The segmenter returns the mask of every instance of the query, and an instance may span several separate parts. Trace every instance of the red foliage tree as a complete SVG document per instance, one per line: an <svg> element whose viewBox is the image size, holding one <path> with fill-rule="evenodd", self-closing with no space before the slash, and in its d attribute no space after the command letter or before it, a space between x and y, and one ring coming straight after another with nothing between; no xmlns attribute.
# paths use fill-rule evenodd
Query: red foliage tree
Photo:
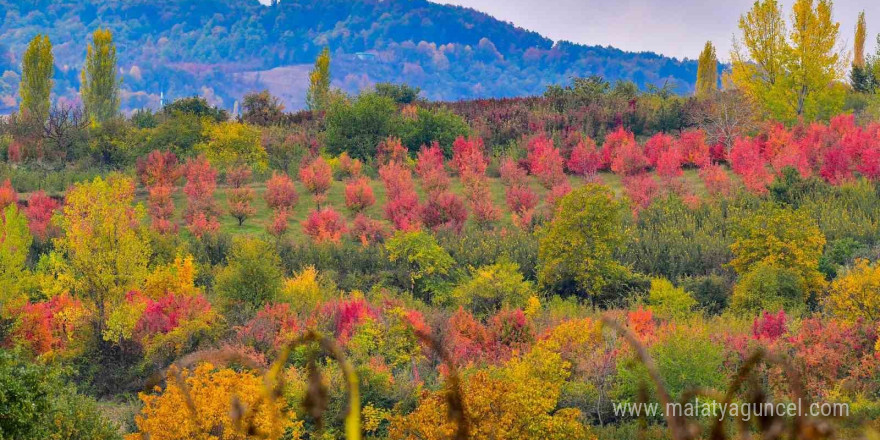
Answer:
<svg viewBox="0 0 880 440"><path fill-rule="evenodd" d="M184 171L180 167L179 162L175 154L171 152L162 152L158 150L154 150L146 156L137 161L137 173L141 182L145 187L166 186L173 187Z"/></svg>
<svg viewBox="0 0 880 440"><path fill-rule="evenodd" d="M363 163L358 159L351 158L347 152L343 152L338 159L339 170L344 177L357 178L361 177L362 173Z"/></svg>
<svg viewBox="0 0 880 440"><path fill-rule="evenodd" d="M380 177L385 185L387 201L384 207L386 218L394 224L395 228L403 230L414 230L420 228L421 218L421 210L418 195L415 190L411 173L407 168L395 162L391 162L379 168Z"/></svg>
<svg viewBox="0 0 880 440"><path fill-rule="evenodd" d="M434 142L431 147L425 147L424 145L418 154L416 168L416 172L421 179L421 184L426 193L443 192L449 188L449 177L445 169L443 151L437 142Z"/></svg>
<svg viewBox="0 0 880 440"><path fill-rule="evenodd" d="M642 172L648 167L649 163L641 148L631 136L623 139L623 142L613 147L613 155L611 159L611 170L617 174L624 176L628 176L638 174Z"/></svg>
<svg viewBox="0 0 880 440"><path fill-rule="evenodd" d="M506 158L502 160L499 170L502 183L507 187L524 186L528 186L528 173L524 168L520 167L517 162L510 158Z"/></svg>
<svg viewBox="0 0 880 440"><path fill-rule="evenodd" d="M517 186L509 187L506 191L506 202L508 207L512 213L514 224L522 228L526 229L530 227L532 223L535 209L538 204L538 196L532 189L527 186Z"/></svg>
<svg viewBox="0 0 880 440"><path fill-rule="evenodd" d="M448 191L431 193L422 210L422 219L426 227L436 230L450 230L460 234L467 219L467 210L463 201L456 195Z"/></svg>
<svg viewBox="0 0 880 440"><path fill-rule="evenodd" d="M635 214L643 209L648 208L658 193L658 185L651 175L644 173L625 177L623 181L625 192L632 202L632 207Z"/></svg>
<svg viewBox="0 0 880 440"><path fill-rule="evenodd" d="M285 208L274 209L272 220L267 227L268 233L280 239L287 231L289 227L288 222L290 215L289 211Z"/></svg>
<svg viewBox="0 0 880 440"><path fill-rule="evenodd" d="M767 192L767 187L772 181L772 176L767 169L765 160L760 149L760 144L752 139L742 138L736 140L730 154L730 161L733 171L741 177L744 184L748 190L758 194L762 194Z"/></svg>
<svg viewBox="0 0 880 440"><path fill-rule="evenodd" d="M649 309L644 309L640 306L636 311L631 311L627 313L627 325L644 343L651 343L654 339L656 331L656 324L654 320L652 311Z"/></svg>
<svg viewBox="0 0 880 440"><path fill-rule="evenodd" d="M0 187L0 211L4 210L7 207L18 202L18 196L9 179L7 179Z"/></svg>
<svg viewBox="0 0 880 440"><path fill-rule="evenodd" d="M13 339L24 343L37 355L66 350L72 342L76 341L75 334L79 328L84 327L88 322L85 308L80 301L67 293L63 293L54 297L48 301L33 303L28 302L15 312L17 316L17 323L12 334Z"/></svg>
<svg viewBox="0 0 880 440"><path fill-rule="evenodd" d="M633 133L627 130L623 126L619 126L616 130L607 135L601 151L602 163L602 169L611 169L612 161L616 154L618 149L627 144L637 144Z"/></svg>
<svg viewBox="0 0 880 440"><path fill-rule="evenodd" d="M706 142L706 135L704 131L700 130L691 130L681 134L679 138L675 143L681 152L683 163L701 167L710 164L710 154L709 147Z"/></svg>
<svg viewBox="0 0 880 440"><path fill-rule="evenodd" d="M484 176L488 165L488 159L484 151L484 145L482 139L458 137L453 144L453 157L451 161L452 168L463 178L469 175L475 175Z"/></svg>
<svg viewBox="0 0 880 440"><path fill-rule="evenodd" d="M530 172L537 177L538 180L545 188L549 189L558 184L565 179L565 176L563 167L564 161L558 149L554 146L553 141L544 134L540 134L531 140L528 145L528 154L527 158Z"/></svg>
<svg viewBox="0 0 880 440"><path fill-rule="evenodd" d="M301 169L298 176L308 192L312 194L316 204L319 206L326 201L327 194L333 181L331 166L322 158L318 157L309 164Z"/></svg>
<svg viewBox="0 0 880 440"><path fill-rule="evenodd" d="M684 158L679 148L674 146L665 150L660 153L656 163L656 170L659 177L665 182L669 182L682 176L683 174L681 167L684 160Z"/></svg>
<svg viewBox="0 0 880 440"><path fill-rule="evenodd" d="M44 242L49 238L55 235L56 232L51 223L52 217L60 204L54 199L46 195L44 191L40 190L32 194L28 202L25 214L28 219L31 233L39 240Z"/></svg>
<svg viewBox="0 0 880 440"><path fill-rule="evenodd" d="M400 164L406 164L409 160L409 153L406 147L402 143L400 139L395 137L389 137L377 146L377 159L379 164L387 164L392 162L396 162Z"/></svg>
<svg viewBox="0 0 880 440"><path fill-rule="evenodd" d="M230 215L237 219L240 227L246 219L251 217L256 213L256 209L251 205L254 198L254 190L248 186L251 179L252 173L249 167L245 166L241 166L228 170L226 177L226 182L230 187L227 191L227 202Z"/></svg>
<svg viewBox="0 0 880 440"><path fill-rule="evenodd" d="M249 321L244 325L236 328L237 338L242 345L253 347L263 353L276 353L289 344L301 334L302 328L295 314L287 303L268 304L262 309Z"/></svg>
<svg viewBox="0 0 880 440"><path fill-rule="evenodd" d="M326 208L311 211L307 219L302 223L303 227L304 233L309 236L316 242L320 243L325 242L331 242L338 243L347 231L344 219L331 206Z"/></svg>
<svg viewBox="0 0 880 440"><path fill-rule="evenodd" d="M353 213L359 213L374 205L376 200L373 190L366 178L356 178L348 181L345 188L345 203L347 208Z"/></svg>
<svg viewBox="0 0 880 440"><path fill-rule="evenodd" d="M573 173L585 177L593 176L602 167L602 159L595 143L590 137L582 140L574 147L566 164L567 168Z"/></svg>
<svg viewBox="0 0 880 440"><path fill-rule="evenodd" d="M386 227L381 221L373 219L361 213L355 216L350 233L351 237L356 240L361 242L365 246L374 243L379 243L388 237L388 232Z"/></svg>
<svg viewBox="0 0 880 440"><path fill-rule="evenodd" d="M733 186L729 176L725 169L720 165L713 164L704 167L700 170L699 174L704 183L707 192L712 196L730 196L733 192Z"/></svg>
<svg viewBox="0 0 880 440"><path fill-rule="evenodd" d="M515 353L520 353L527 352L529 348L535 339L535 330L521 309L514 309L512 310L502 310L490 318L488 324L488 329L494 351L494 361L503 361L509 359Z"/></svg>
<svg viewBox="0 0 880 440"><path fill-rule="evenodd" d="M266 183L266 190L264 197L269 207L275 210L285 209L290 210L294 208L298 202L299 196L295 188L294 182L285 174L275 172L272 176Z"/></svg>
<svg viewBox="0 0 880 440"><path fill-rule="evenodd" d="M464 179L465 194L471 211L477 224L483 228L497 221L500 217L500 211L494 204L489 186L488 180L483 176L472 175L472 177Z"/></svg>
<svg viewBox="0 0 880 440"><path fill-rule="evenodd" d="M181 295L170 293L165 296L156 300L145 298L146 306L143 313L135 326L134 335L138 339L158 334L165 334L177 328L183 323L207 314L211 309L211 305L203 295Z"/></svg>
<svg viewBox="0 0 880 440"><path fill-rule="evenodd" d="M492 351L492 339L487 328L469 313L460 308L449 318L445 342L452 359L461 367L481 360L485 354Z"/></svg>
<svg viewBox="0 0 880 440"><path fill-rule="evenodd" d="M659 159L663 153L672 148L675 144L675 140L672 136L665 133L658 133L648 139L645 145L644 150L645 155L649 162L650 166L654 167L658 166Z"/></svg>
<svg viewBox="0 0 880 440"><path fill-rule="evenodd" d="M188 198L188 205L184 215L192 233L199 237L207 232L213 232L219 229L218 214L219 214L214 197L216 186L217 171L213 168L204 156L200 156L189 161L185 168L185 175L187 182L184 187L184 192Z"/></svg>
<svg viewBox="0 0 880 440"><path fill-rule="evenodd" d="M752 338L758 340L774 342L786 334L788 330L786 325L787 317L784 311L782 310L775 314L764 311L761 317L755 318L752 325Z"/></svg>

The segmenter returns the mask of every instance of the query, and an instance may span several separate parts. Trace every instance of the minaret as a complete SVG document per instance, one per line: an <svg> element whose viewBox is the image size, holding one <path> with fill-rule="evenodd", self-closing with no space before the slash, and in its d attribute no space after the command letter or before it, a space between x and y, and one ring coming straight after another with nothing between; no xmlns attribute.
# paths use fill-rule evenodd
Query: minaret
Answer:
<svg viewBox="0 0 880 440"><path fill-rule="evenodd" d="M160 110L165 108L165 102L164 91L160 92Z"/></svg>

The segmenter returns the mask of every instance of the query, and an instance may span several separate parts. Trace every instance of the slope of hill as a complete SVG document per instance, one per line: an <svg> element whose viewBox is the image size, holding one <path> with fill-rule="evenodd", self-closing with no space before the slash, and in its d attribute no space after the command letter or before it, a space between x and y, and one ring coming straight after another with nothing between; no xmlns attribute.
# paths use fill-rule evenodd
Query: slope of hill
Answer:
<svg viewBox="0 0 880 440"><path fill-rule="evenodd" d="M227 108L246 91L267 88L284 99L290 109L303 106L307 67L325 44L333 50L333 85L351 92L381 81L404 82L421 87L429 99L451 100L478 97L502 97L541 93L548 84L567 82L570 77L598 74L610 80L629 79L640 85L671 83L681 92L691 90L697 63L669 58L652 53L632 53L610 48L553 41L471 9L432 3L425 0L283 0L267 7L253 0L0 0L0 114L14 110L21 56L29 39L38 33L48 33L55 47L57 97L74 100L89 33L99 26L113 30L119 48L120 74L123 78L123 106L128 109L158 105L160 91L170 98L200 94Z"/></svg>

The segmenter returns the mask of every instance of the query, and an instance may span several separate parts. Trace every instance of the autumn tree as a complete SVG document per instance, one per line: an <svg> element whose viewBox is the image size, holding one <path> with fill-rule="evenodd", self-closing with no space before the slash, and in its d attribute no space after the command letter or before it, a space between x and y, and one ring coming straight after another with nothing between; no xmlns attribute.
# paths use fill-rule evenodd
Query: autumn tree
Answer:
<svg viewBox="0 0 880 440"><path fill-rule="evenodd" d="M48 119L50 107L50 95L53 84L54 62L51 43L47 35L39 34L29 42L22 61L22 73L19 93L21 97L20 112L24 117L42 124Z"/></svg>
<svg viewBox="0 0 880 440"><path fill-rule="evenodd" d="M268 90L246 94L243 98L242 106L243 108L242 119L245 123L260 126L269 126L277 123L281 121L284 115L284 106L277 97L270 94Z"/></svg>
<svg viewBox="0 0 880 440"><path fill-rule="evenodd" d="M215 290L225 302L227 307L247 306L258 308L275 299L281 287L283 276L280 257L273 246L269 243L259 239L246 237L240 237L235 240L227 258L227 265L219 269L216 278Z"/></svg>
<svg viewBox="0 0 880 440"><path fill-rule="evenodd" d="M695 93L697 97L703 98L709 96L718 89L718 62L715 49L711 41L707 41L698 59L697 79L695 87Z"/></svg>
<svg viewBox="0 0 880 440"><path fill-rule="evenodd" d="M186 183L183 189L188 199L188 205L184 214L187 223L192 233L200 237L206 233L211 233L219 230L219 223L217 218L220 213L214 198L216 187L217 170L213 168L207 159L203 155L189 160L185 166L185 173Z"/></svg>
<svg viewBox="0 0 880 440"><path fill-rule="evenodd" d="M147 274L147 267L151 251L148 239L142 226L143 210L140 205L134 205L134 183L125 177L114 175L105 180L99 177L92 181L74 185L67 195L60 223L64 235L54 241L57 250L67 256L66 269L70 273L72 282L71 289L77 297L82 298L95 315L97 329L104 330L106 316L121 302L128 291L139 288Z"/></svg>
<svg viewBox="0 0 880 440"><path fill-rule="evenodd" d="M0 211L0 306L4 307L4 313L8 313L5 309L6 303L19 295L21 283L25 278L27 259L32 240L28 227L27 220L14 203Z"/></svg>
<svg viewBox="0 0 880 440"><path fill-rule="evenodd" d="M153 393L141 393L139 397L143 403L143 407L135 417L138 433L127 437L131 440L177 440L187 438L212 438L219 429L223 434L223 438L242 440L253 436L270 439L280 439L287 429L292 438L299 438L302 433L302 421L294 421L282 399L269 402L261 401L265 395L263 379L257 373L216 367L208 363L203 363L190 370L169 370L165 388ZM233 408L238 406L255 410L251 422L236 421ZM250 432L243 426L250 424ZM178 373L182 383L177 381ZM196 411L197 416L189 412ZM181 385L187 387L185 392Z"/></svg>
<svg viewBox="0 0 880 440"><path fill-rule="evenodd" d="M254 197L254 190L249 185L251 179L252 173L249 167L245 166L240 166L228 171L226 177L226 181L229 186L226 195L229 214L237 219L240 227L246 219L251 217L256 213L256 209L252 204Z"/></svg>
<svg viewBox="0 0 880 440"><path fill-rule="evenodd" d="M856 92L865 93L871 92L876 87L874 74L871 70L872 66L868 65L865 56L866 26L865 13L863 10L859 15L855 32L852 67L850 75L850 82L852 87Z"/></svg>
<svg viewBox="0 0 880 440"><path fill-rule="evenodd" d="M48 196L44 191L40 190L32 194L29 200L25 213L28 219L30 230L33 236L42 242L46 242L50 238L55 236L57 227L52 224L52 219L60 204L54 199Z"/></svg>
<svg viewBox="0 0 880 440"><path fill-rule="evenodd" d="M575 190L562 199L553 220L539 235L539 262L538 279L541 285L551 289L573 284L576 292L591 298L598 296L611 281L626 273L627 269L614 259L614 254L624 241L621 220L622 206L606 186L595 184L588 184Z"/></svg>
<svg viewBox="0 0 880 440"><path fill-rule="evenodd" d="M90 121L100 123L115 117L118 115L120 103L119 88L120 81L117 77L117 54L111 31L107 29L97 29L92 36L92 42L88 45L86 59L81 76L81 94L86 116Z"/></svg>
<svg viewBox="0 0 880 440"><path fill-rule="evenodd" d="M183 173L183 169L178 163L177 157L171 152L162 152L158 150L154 150L147 156L138 160L137 165L137 170L140 181L148 189L148 211L151 218L152 228L161 234L175 231L177 227L173 220L175 208L173 197L175 190L175 183Z"/></svg>
<svg viewBox="0 0 880 440"><path fill-rule="evenodd" d="M318 157L300 170L299 177L308 192L312 194L316 204L319 208L326 200L327 195L333 180L332 171L329 164L322 157Z"/></svg>
<svg viewBox="0 0 880 440"><path fill-rule="evenodd" d="M283 173L273 172L272 176L266 183L266 190L264 197L269 207L275 210L290 210L295 207L298 202L299 197L295 187L294 183L289 176Z"/></svg>
<svg viewBox="0 0 880 440"><path fill-rule="evenodd" d="M832 282L826 301L826 305L831 313L847 321L853 322L863 318L868 322L876 322L880 317L880 264L871 264L866 260L860 259L855 262L854 266Z"/></svg>
<svg viewBox="0 0 880 440"><path fill-rule="evenodd" d="M728 264L741 275L745 275L759 264L765 264L775 267L793 270L810 292L818 292L825 284L824 278L818 270L819 259L822 254L826 240L815 221L803 212L766 204L760 210L748 214L739 219L732 231L733 243L730 248L735 257Z"/></svg>
<svg viewBox="0 0 880 440"><path fill-rule="evenodd" d="M801 117L811 120L819 117L832 115L841 109L843 104L843 90L838 82L842 78L841 55L837 46L839 23L833 21L831 0L796 0L793 7L791 28L787 28L779 3L775 0L762 0L755 3L752 9L740 18L739 27L742 33L732 54L734 83L774 118L785 121L793 121Z"/></svg>
<svg viewBox="0 0 880 440"><path fill-rule="evenodd" d="M222 170L240 166L247 166L260 170L265 169L268 164L268 156L261 142L261 131L256 127L236 122L222 122L220 123L206 123L201 136L205 141L196 145L197 152L203 154L213 166Z"/></svg>
<svg viewBox="0 0 880 440"><path fill-rule="evenodd" d="M316 59L314 67L309 76L309 87L306 99L309 110L314 111L323 111L327 110L330 97L330 52L328 47L325 47Z"/></svg>
<svg viewBox="0 0 880 440"><path fill-rule="evenodd" d="M317 243L329 242L338 243L347 231L347 227L343 218L331 207L324 208L311 211L306 219L302 224L304 233L313 239Z"/></svg>
<svg viewBox="0 0 880 440"><path fill-rule="evenodd" d="M354 214L360 213L375 204L376 199L372 188L365 177L353 179L346 183L345 190L345 203L347 208Z"/></svg>

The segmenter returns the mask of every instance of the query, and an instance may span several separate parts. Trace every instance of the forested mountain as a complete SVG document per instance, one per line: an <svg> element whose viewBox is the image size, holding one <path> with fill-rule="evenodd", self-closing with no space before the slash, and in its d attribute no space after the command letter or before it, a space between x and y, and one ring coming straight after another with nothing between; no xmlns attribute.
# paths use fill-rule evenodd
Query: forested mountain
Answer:
<svg viewBox="0 0 880 440"><path fill-rule="evenodd" d="M56 69L56 96L75 100L88 34L100 26L112 29L118 46L120 71L123 81L123 107L127 109L158 105L161 92L169 99L198 93L229 109L246 91L267 88L283 99L289 108L303 107L309 67L323 46L330 46L333 56L333 84L351 93L376 82L405 82L422 88L426 98L445 100L478 97L502 97L541 93L548 84L567 82L572 76L601 75L609 80L630 79L639 85L671 83L681 92L692 90L697 63L669 58L652 53L631 53L608 47L588 46L553 41L471 9L412 0L284 0L265 7L255 0L0 0L0 114L14 110L22 55L28 41L39 33L48 33L54 46Z"/></svg>

